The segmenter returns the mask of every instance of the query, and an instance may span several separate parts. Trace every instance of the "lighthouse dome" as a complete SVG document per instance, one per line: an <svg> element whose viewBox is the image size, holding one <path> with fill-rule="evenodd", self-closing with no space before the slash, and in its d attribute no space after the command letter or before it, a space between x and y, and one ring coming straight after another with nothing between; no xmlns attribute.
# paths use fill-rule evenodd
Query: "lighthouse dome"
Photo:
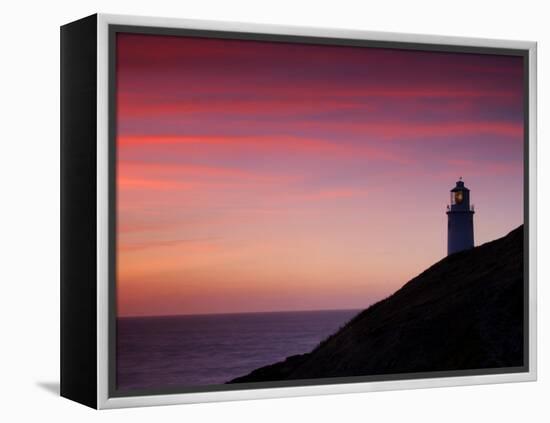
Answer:
<svg viewBox="0 0 550 423"><path fill-rule="evenodd" d="M456 182L456 186L452 189L451 188L451 192L464 191L468 191L470 190L466 187L465 187L464 183L461 178L460 180Z"/></svg>

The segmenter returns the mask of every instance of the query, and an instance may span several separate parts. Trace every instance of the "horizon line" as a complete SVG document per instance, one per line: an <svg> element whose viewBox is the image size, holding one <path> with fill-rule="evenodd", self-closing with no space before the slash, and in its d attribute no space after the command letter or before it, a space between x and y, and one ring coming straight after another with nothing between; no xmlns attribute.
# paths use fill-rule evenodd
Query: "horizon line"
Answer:
<svg viewBox="0 0 550 423"><path fill-rule="evenodd" d="M324 309L314 309L292 310L257 311L228 312L202 313L193 313L171 314L145 315L127 315L115 316L116 319L139 318L159 318L180 317L203 316L222 316L226 315L249 314L268 314L291 313L325 312L348 311L360 311L365 310L369 306L361 308L346 308Z"/></svg>

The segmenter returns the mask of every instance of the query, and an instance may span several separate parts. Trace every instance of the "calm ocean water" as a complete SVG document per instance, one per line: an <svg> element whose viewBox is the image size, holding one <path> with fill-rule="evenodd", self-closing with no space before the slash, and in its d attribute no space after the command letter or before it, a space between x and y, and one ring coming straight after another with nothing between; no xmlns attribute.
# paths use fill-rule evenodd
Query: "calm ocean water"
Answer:
<svg viewBox="0 0 550 423"><path fill-rule="evenodd" d="M233 378L244 375L259 367L277 362L291 355L308 352L322 340L336 331L356 314L357 310L319 311L202 315L159 317L119 318L117 329L117 385L120 390L147 388L158 388L221 384Z"/></svg>

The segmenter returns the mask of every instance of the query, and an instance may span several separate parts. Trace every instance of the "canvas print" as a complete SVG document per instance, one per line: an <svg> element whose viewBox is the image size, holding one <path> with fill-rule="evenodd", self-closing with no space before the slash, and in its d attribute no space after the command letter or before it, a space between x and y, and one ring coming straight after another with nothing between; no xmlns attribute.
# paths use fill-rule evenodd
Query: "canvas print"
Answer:
<svg viewBox="0 0 550 423"><path fill-rule="evenodd" d="M515 55L296 42L245 40L209 36L165 35L118 32L115 39L116 163L115 387L122 393L243 388L488 373L520 371L526 363L524 247L524 106L525 92L524 57Z"/></svg>

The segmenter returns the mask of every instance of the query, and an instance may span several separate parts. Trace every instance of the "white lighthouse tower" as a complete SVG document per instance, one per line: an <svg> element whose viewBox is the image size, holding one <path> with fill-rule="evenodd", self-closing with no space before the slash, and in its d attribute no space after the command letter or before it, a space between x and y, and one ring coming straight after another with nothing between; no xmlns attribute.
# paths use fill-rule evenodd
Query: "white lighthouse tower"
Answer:
<svg viewBox="0 0 550 423"><path fill-rule="evenodd" d="M448 226L448 255L464 250L469 249L474 247L474 240L473 219L474 211L473 206L470 206L470 190L465 186L461 176L456 185L450 192L451 204L447 206Z"/></svg>

